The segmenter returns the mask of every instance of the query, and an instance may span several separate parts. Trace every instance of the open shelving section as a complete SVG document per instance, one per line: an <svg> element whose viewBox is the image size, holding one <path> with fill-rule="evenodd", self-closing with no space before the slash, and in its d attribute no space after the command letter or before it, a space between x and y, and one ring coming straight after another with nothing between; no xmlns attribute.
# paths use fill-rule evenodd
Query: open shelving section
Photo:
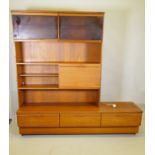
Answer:
<svg viewBox="0 0 155 155"><path fill-rule="evenodd" d="M65 12L31 11L12 11L13 31L14 40L16 55L17 83L18 87L19 108L17 112L17 118L20 134L43 134L88 133L107 133L112 131L110 126L108 130L101 127L102 115L102 110L105 108L100 108L100 98L101 76L101 65L103 37L103 21L104 13L100 12ZM132 128L117 129L118 133L124 133L128 132L133 133L137 132L138 127L130 127Z"/></svg>

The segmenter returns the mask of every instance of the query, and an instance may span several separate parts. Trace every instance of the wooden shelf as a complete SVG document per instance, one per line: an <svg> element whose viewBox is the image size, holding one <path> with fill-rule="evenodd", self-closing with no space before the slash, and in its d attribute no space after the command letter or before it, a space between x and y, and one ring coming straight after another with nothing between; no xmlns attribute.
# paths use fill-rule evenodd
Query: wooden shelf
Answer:
<svg viewBox="0 0 155 155"><path fill-rule="evenodd" d="M101 64L98 62L65 62L59 61L61 62L18 62L15 64L20 65L51 65L64 64Z"/></svg>
<svg viewBox="0 0 155 155"><path fill-rule="evenodd" d="M14 39L15 42L34 42L32 41L36 42L39 41L43 41L58 42L72 42L75 43L73 42L77 43L75 42L80 43L78 42L83 43L102 43L102 40L76 40L62 39L48 39L44 38L46 39Z"/></svg>
<svg viewBox="0 0 155 155"><path fill-rule="evenodd" d="M40 89L38 90L44 89L42 90L46 89L50 89L48 90L53 89L58 89L58 84L55 84L51 85L27 85L19 86L18 89L23 90L29 89L27 90L32 89Z"/></svg>
<svg viewBox="0 0 155 155"><path fill-rule="evenodd" d="M97 12L81 11L82 12L74 11L64 11L62 12L58 11L54 11L40 10L41 11L35 10L28 10L30 11L24 10L12 10L11 13L13 15L34 15L49 16L59 16L57 15L62 16L104 16L104 12Z"/></svg>
<svg viewBox="0 0 155 155"><path fill-rule="evenodd" d="M102 43L102 40L77 40L63 39L58 40L61 42L74 42L77 43L75 42L88 43Z"/></svg>
<svg viewBox="0 0 155 155"><path fill-rule="evenodd" d="M21 74L18 76L25 77L58 77L58 74L56 73L49 74L51 73L47 74L44 74L34 73L32 74Z"/></svg>
<svg viewBox="0 0 155 155"><path fill-rule="evenodd" d="M86 87L88 88L84 87L77 87L79 88L75 87L63 87L59 88L58 85L59 84L54 84L52 85L23 85L18 87L19 90L32 90L30 89L38 90L42 90L40 89L45 90L50 90L54 89L65 90L91 90L89 91L94 90L98 90L101 88L97 87Z"/></svg>
<svg viewBox="0 0 155 155"><path fill-rule="evenodd" d="M83 102L84 105L82 105L78 103L70 103L70 106L69 103L68 104L67 102L68 106L64 104L65 105L60 105L55 103L51 103L51 106L48 105L48 107L46 104L48 103L44 103L45 105L39 105L41 106L35 105L36 104L38 103L32 103L31 104L33 104L35 104L34 105L30 105L29 103L25 103L24 105L19 108L18 113L18 114L22 113L20 114L27 113L39 113L37 112L42 113L58 112L65 111L77 111L81 112L82 111L99 111L99 107L94 105L85 105L85 102L84 104Z"/></svg>
<svg viewBox="0 0 155 155"><path fill-rule="evenodd" d="M57 39L48 39L44 38L46 39L14 39L15 42L34 42L32 41L36 42L35 41L37 42L42 41L46 41L57 42L59 40Z"/></svg>
<svg viewBox="0 0 155 155"><path fill-rule="evenodd" d="M32 106L36 107L34 106L46 106L50 107L57 106L61 107L66 106L78 106L76 107L83 106L95 106L96 108L96 103L94 102L47 102L49 103L43 102L41 102L37 103L39 102L35 103L34 102L30 103L29 102L27 103L23 103L22 107L23 106L27 106L25 107L30 106L30 107Z"/></svg>
<svg viewBox="0 0 155 155"><path fill-rule="evenodd" d="M102 102L98 104L100 105L98 106L96 106L95 103L89 103L89 106L88 103L53 103L41 103L39 106L38 103L25 103L19 108L18 113L22 113L22 115L25 111L25 113L34 112L38 113L38 111L41 112L46 112L44 113L55 111L59 112L64 111L70 111L68 112L76 111L80 111L78 112L85 111L94 111L98 112L113 113L119 112L120 113L136 113L134 112L141 113L142 111L142 110L132 102ZM113 108L113 104L117 105L116 106L116 108Z"/></svg>

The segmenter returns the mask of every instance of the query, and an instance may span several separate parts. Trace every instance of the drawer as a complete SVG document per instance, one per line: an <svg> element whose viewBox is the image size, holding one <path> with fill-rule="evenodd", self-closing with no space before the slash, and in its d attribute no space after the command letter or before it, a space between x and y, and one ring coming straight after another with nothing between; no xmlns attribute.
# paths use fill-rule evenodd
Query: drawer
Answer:
<svg viewBox="0 0 155 155"><path fill-rule="evenodd" d="M121 127L126 126L139 126L141 122L141 113L131 113L133 114L127 113L113 113L103 114L102 112L101 121L101 126L103 127L108 126L106 127L119 126Z"/></svg>
<svg viewBox="0 0 155 155"><path fill-rule="evenodd" d="M51 114L38 114L22 115L18 115L17 118L18 123L19 127L59 127L59 115L58 113L55 113Z"/></svg>
<svg viewBox="0 0 155 155"><path fill-rule="evenodd" d="M60 65L59 72L60 76L59 78L59 82L60 88L67 88L71 87L78 88L99 88L100 86L100 65L94 64L96 65L89 64L91 65Z"/></svg>
<svg viewBox="0 0 155 155"><path fill-rule="evenodd" d="M90 113L86 112L88 113L61 113L60 116L60 126L63 127L100 127L100 114L98 113Z"/></svg>

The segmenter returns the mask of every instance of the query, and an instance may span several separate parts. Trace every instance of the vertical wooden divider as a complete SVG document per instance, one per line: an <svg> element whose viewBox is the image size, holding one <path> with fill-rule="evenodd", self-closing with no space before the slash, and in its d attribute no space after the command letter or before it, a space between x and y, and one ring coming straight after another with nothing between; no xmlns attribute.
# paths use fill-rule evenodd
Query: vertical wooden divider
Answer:
<svg viewBox="0 0 155 155"><path fill-rule="evenodd" d="M58 16L57 21L57 27L58 37L58 41L60 38L60 24L59 13L58 15L57 18Z"/></svg>

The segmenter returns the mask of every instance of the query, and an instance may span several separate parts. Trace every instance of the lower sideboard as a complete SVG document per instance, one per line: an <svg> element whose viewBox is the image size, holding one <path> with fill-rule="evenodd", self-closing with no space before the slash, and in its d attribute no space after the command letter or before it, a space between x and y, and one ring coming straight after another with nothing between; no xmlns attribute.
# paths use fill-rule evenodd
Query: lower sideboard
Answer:
<svg viewBox="0 0 155 155"><path fill-rule="evenodd" d="M20 134L24 135L25 134L107 134L115 134L120 133L124 134L128 133L130 134L137 133L141 124L142 116L142 110L133 103L129 102L107 102L96 106L80 106L74 107L52 106L48 107L48 106L37 107L33 106L28 106L22 107L18 110L17 115L17 120Z"/></svg>

